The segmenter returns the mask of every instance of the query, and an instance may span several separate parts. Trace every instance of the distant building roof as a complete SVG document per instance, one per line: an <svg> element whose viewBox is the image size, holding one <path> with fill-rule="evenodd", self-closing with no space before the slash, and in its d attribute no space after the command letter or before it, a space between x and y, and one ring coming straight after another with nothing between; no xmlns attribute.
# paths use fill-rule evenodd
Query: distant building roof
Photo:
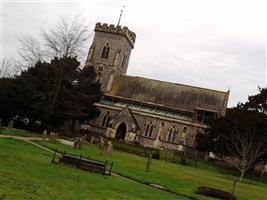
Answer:
<svg viewBox="0 0 267 200"><path fill-rule="evenodd" d="M104 95L108 96L112 96L123 99L131 99L138 102L143 102L161 106L168 107L180 110L194 111L197 106L199 109L215 111L220 115L224 115L228 100L229 92L225 92L192 86L174 83L167 82L139 77L135 77L124 75L120 75L114 82L111 90Z"/></svg>

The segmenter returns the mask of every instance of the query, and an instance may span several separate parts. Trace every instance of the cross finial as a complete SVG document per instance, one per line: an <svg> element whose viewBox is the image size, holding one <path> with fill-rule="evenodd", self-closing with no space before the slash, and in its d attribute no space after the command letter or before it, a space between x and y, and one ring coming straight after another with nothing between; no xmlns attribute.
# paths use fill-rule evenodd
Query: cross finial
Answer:
<svg viewBox="0 0 267 200"><path fill-rule="evenodd" d="M118 25L120 24L120 23L123 11L123 9L126 7L123 5L120 11L120 15L119 18L117 26Z"/></svg>

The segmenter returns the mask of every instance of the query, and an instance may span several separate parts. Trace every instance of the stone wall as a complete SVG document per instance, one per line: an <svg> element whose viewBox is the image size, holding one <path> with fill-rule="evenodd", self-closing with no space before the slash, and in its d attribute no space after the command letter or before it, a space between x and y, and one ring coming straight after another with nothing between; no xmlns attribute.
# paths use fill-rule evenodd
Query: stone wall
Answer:
<svg viewBox="0 0 267 200"><path fill-rule="evenodd" d="M193 145L193 128L194 127L183 124L172 122L165 120L159 119L156 115L155 117L151 117L140 114L134 113L134 110L133 112L136 120L140 129L138 133L139 137L139 141L142 145L155 146L155 142L158 137L159 141L159 145L166 148L171 149L177 149L177 145L179 144L181 138L182 132L184 127L187 127L187 130L186 145L191 146ZM109 112L112 118L116 117L123 109L121 108L111 109L100 107L99 108L101 111L101 115L96 119L92 122L96 126L101 126L102 121L106 113ZM175 127L179 130L174 142L167 142L166 140L168 132L168 131L170 127ZM154 124L154 127L151 139L143 136L145 131L145 124L150 121ZM113 121L112 127L115 128L123 121L124 121L128 124L132 124L131 118L127 117L122 117L120 122L120 120ZM162 135L158 136L160 128L162 129L161 134ZM164 123L164 126L162 126L162 123ZM126 130L129 131L131 130Z"/></svg>

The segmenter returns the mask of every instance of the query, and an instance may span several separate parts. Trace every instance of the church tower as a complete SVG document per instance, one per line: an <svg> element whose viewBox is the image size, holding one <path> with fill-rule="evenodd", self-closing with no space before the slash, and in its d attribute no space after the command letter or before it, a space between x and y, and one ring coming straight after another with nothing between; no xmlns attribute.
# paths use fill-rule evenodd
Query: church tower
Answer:
<svg viewBox="0 0 267 200"><path fill-rule="evenodd" d="M119 25L116 26L112 24L109 25L105 23L102 24L98 22L95 26L95 33L92 44L89 50L86 62L86 66L93 66L95 67L98 78L102 85L102 91L106 92L110 91L115 78L121 74L126 74L130 57L131 51L134 47L136 37L135 33L129 30L126 26L122 27Z"/></svg>

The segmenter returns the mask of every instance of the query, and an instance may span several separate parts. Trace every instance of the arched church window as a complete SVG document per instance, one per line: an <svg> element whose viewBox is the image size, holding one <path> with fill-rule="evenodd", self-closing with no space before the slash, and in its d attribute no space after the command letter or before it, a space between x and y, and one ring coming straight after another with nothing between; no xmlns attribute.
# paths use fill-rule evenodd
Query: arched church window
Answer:
<svg viewBox="0 0 267 200"><path fill-rule="evenodd" d="M111 119L111 114L109 112L105 113L105 115L103 117L103 119L101 125L103 127L108 127L109 123Z"/></svg>
<svg viewBox="0 0 267 200"><path fill-rule="evenodd" d="M149 121L149 122L146 123L145 128L144 136L147 137L152 137L153 133L154 125L153 123Z"/></svg>
<svg viewBox="0 0 267 200"><path fill-rule="evenodd" d="M174 127L170 127L172 128L169 128L168 133L166 139L167 142L175 142L175 139L178 134L178 129Z"/></svg>
<svg viewBox="0 0 267 200"><path fill-rule="evenodd" d="M101 58L107 59L109 55L110 49L110 44L108 43L106 43L102 50Z"/></svg>

